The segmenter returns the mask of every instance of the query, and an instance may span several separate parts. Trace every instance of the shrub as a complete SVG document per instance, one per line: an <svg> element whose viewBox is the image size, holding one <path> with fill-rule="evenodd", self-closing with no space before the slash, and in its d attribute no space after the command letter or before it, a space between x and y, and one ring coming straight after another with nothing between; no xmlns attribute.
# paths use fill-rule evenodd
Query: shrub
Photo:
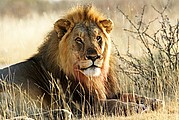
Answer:
<svg viewBox="0 0 179 120"><path fill-rule="evenodd" d="M178 81L179 53L179 21L174 25L170 22L170 18L164 15L169 3L168 2L162 11L157 10L154 6L152 6L154 10L159 16L153 20L146 23L144 22L145 10L146 6L143 7L142 10L139 21L136 23L129 18L122 10L118 9L128 21L132 28L130 29L124 29L125 31L130 33L134 37L133 41L137 40L141 42L142 50L143 48L143 53L142 57L137 57L131 53L129 48L125 56L122 56L116 46L114 45L116 49L119 62L119 66L120 72L124 73L135 85L135 92L146 94L153 97L162 97L167 95L169 97L174 97L178 90ZM157 30L152 33L150 29L152 22L160 26Z"/></svg>

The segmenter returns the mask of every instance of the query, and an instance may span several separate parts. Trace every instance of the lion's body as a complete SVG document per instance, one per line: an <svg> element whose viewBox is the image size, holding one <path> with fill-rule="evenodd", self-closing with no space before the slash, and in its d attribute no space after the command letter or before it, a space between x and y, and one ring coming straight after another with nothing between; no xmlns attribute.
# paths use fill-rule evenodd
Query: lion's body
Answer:
<svg viewBox="0 0 179 120"><path fill-rule="evenodd" d="M111 21L110 21L110 26L104 26L100 21L106 20L103 16L92 7L86 6L80 6L73 10L61 20L57 21L54 28L48 35L45 41L39 49L38 53L26 61L21 63L16 64L0 70L1 78L18 85L24 90L33 98L39 98L43 97L44 106L50 106L52 102L51 89L51 84L53 80L59 81L64 93L68 90L70 94L69 96L75 96L71 98L73 101L81 103L81 99L85 96L85 99L89 101L92 99L97 102L102 99L106 99L114 96L117 90L118 84L117 80L112 67L113 62L109 62L113 59L110 59L110 39L108 34L111 29ZM84 59L85 54L85 50L89 52L89 56L85 55L90 58L92 53L98 52L94 54L100 54L101 58L93 61L94 66L90 67L91 61L93 60L89 60ZM73 43L71 39L74 34L78 34L78 36L84 39L83 41L85 45L83 47L84 51L81 50L80 43ZM98 43L92 38L95 34L99 34L102 38L102 43ZM68 83L71 82L70 88ZM107 20L104 22L108 22Z"/></svg>
<svg viewBox="0 0 179 120"><path fill-rule="evenodd" d="M47 96L48 94L43 90L45 89L47 83L45 82L48 80L45 75L47 73L44 73L43 68L41 68L40 64L33 60L30 60L29 58L29 60L10 66L1 70L0 69L1 78L2 80L6 80L9 84L14 83L18 85L30 95L33 99L37 99L38 96L43 96L43 95L45 92ZM50 100L49 96L46 97L47 100L43 102L46 104L47 101ZM39 86L45 87L44 88L44 89L41 88Z"/></svg>

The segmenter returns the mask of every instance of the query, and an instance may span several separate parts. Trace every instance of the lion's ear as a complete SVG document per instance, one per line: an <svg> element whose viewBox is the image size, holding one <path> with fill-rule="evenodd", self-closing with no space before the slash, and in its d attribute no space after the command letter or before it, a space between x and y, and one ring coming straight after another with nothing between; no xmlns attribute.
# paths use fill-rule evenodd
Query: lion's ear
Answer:
<svg viewBox="0 0 179 120"><path fill-rule="evenodd" d="M107 19L100 21L100 22L105 29L107 33L110 33L113 27L113 23L112 20L108 19Z"/></svg>
<svg viewBox="0 0 179 120"><path fill-rule="evenodd" d="M58 37L62 37L68 30L70 28L71 22L69 20L65 19L59 19L59 20L55 22L54 27L54 28L58 35Z"/></svg>

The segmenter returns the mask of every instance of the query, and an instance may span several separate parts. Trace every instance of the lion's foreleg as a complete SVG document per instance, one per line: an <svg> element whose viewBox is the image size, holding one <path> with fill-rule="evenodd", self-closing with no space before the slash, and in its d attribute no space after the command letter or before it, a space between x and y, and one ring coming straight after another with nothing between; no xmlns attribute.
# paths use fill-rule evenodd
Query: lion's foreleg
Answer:
<svg viewBox="0 0 179 120"><path fill-rule="evenodd" d="M133 102L139 104L145 105L147 109L154 110L156 110L162 107L163 105L163 101L155 98L150 98L143 96L132 93L125 93L119 96L121 97L119 99L123 102Z"/></svg>
<svg viewBox="0 0 179 120"><path fill-rule="evenodd" d="M107 113L109 115L126 115L124 116L130 115L134 113L140 113L146 109L145 105L141 104L139 104L132 102L122 102L121 100L115 99L109 99L107 100L101 101L101 105L102 105L104 109L104 113Z"/></svg>

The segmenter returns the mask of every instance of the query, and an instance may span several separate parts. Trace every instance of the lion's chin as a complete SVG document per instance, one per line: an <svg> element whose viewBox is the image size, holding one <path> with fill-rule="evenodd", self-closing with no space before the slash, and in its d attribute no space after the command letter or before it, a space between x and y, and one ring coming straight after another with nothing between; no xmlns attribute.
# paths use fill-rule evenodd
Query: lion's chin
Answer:
<svg viewBox="0 0 179 120"><path fill-rule="evenodd" d="M90 68L83 70L84 75L91 77L96 77L100 76L101 72L101 69L98 67L90 67Z"/></svg>

